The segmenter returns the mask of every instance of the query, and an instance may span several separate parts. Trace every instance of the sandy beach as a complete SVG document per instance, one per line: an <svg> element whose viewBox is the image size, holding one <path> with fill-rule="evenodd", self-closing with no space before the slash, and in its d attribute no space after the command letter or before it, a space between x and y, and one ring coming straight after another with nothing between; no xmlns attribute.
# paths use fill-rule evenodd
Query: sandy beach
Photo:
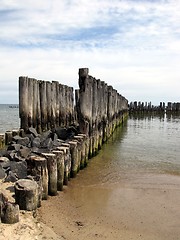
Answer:
<svg viewBox="0 0 180 240"><path fill-rule="evenodd" d="M43 201L41 206L36 213L24 211L20 212L20 222L15 224L10 225L1 223L0 232L0 240L19 240L50 239L54 240L61 239L73 240L74 239L83 240L98 239L102 240L104 239L113 240L117 239L128 240L135 240L139 239L144 240L179 240L180 232L179 224L180 214L180 177L171 175L160 175L146 174L124 181L120 184L99 184L97 185L91 184L85 187L80 185L85 176L85 172L81 172L76 179L71 179L68 186L64 188L64 192L59 192L57 196L49 197L47 201ZM13 188L11 183L1 183L1 191L6 193L9 197L9 200L13 202Z"/></svg>
<svg viewBox="0 0 180 240"><path fill-rule="evenodd" d="M33 240L37 239L40 240L47 239L56 240L61 239L60 237L55 234L53 230L47 226L40 222L36 212L20 211L20 220L18 223L12 224L8 224L0 223L0 240ZM13 202L15 201L13 196L14 194L14 190L13 183L4 183L1 179L0 184L0 192L4 193L7 198L8 196L8 201Z"/></svg>
<svg viewBox="0 0 180 240"><path fill-rule="evenodd" d="M49 197L49 201L43 201L42 207L38 210L41 221L53 230L59 237L59 239L65 239L70 240L77 239L81 240L86 239L104 239L113 240L117 239L128 240L132 239L135 240L139 239L144 240L179 240L180 232L179 223L180 225L180 177L171 175L150 175L136 176L136 180L114 184L103 184L96 186L93 185L85 188L79 186L79 182L78 178L71 180L69 186L57 196L53 197Z"/></svg>

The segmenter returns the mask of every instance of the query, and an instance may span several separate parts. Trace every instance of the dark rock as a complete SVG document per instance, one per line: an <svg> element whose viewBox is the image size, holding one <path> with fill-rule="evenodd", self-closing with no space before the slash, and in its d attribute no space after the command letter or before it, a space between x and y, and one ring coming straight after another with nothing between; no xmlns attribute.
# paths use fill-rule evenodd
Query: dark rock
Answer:
<svg viewBox="0 0 180 240"><path fill-rule="evenodd" d="M42 133L42 135L40 137L41 142L45 141L47 138L51 138L52 134L52 131L50 130L47 131Z"/></svg>
<svg viewBox="0 0 180 240"><path fill-rule="evenodd" d="M0 165L4 168L6 168L10 166L9 164L10 160L6 157L0 157Z"/></svg>
<svg viewBox="0 0 180 240"><path fill-rule="evenodd" d="M10 159L10 161L14 161L15 160L15 156L17 152L14 150L10 151L8 150L5 155L6 157Z"/></svg>
<svg viewBox="0 0 180 240"><path fill-rule="evenodd" d="M33 134L26 134L26 137L30 138L29 139L29 143L33 141L35 137L34 136ZM30 147L31 147L30 143L29 146Z"/></svg>
<svg viewBox="0 0 180 240"><path fill-rule="evenodd" d="M5 156L9 158L11 162L12 161L21 161L26 160L22 157L21 156L19 151L11 150L13 151L7 151Z"/></svg>
<svg viewBox="0 0 180 240"><path fill-rule="evenodd" d="M17 135L13 137L13 141L17 143L18 140L22 139L22 137L18 135Z"/></svg>
<svg viewBox="0 0 180 240"><path fill-rule="evenodd" d="M54 148L58 147L62 145L62 142L65 142L63 140L57 139L53 141L53 148Z"/></svg>
<svg viewBox="0 0 180 240"><path fill-rule="evenodd" d="M72 126L68 128L67 131L67 137L68 139L72 139L74 136L78 134L78 130L73 126Z"/></svg>
<svg viewBox="0 0 180 240"><path fill-rule="evenodd" d="M17 140L17 144L23 145L24 146L28 146L30 142L30 139L27 137L23 137L25 138L21 138Z"/></svg>
<svg viewBox="0 0 180 240"><path fill-rule="evenodd" d="M38 137L34 138L34 139L31 144L32 147L36 147L39 148L41 143L41 141L39 137Z"/></svg>
<svg viewBox="0 0 180 240"><path fill-rule="evenodd" d="M68 127L70 128L64 128L60 127L56 128L52 131L55 131L53 132L57 134L58 138L63 140L72 139L74 136L78 134L78 131L76 127L72 126Z"/></svg>
<svg viewBox="0 0 180 240"><path fill-rule="evenodd" d="M33 135L35 138L39 136L39 135L36 130L35 128L30 127L27 132L28 133L34 134Z"/></svg>
<svg viewBox="0 0 180 240"><path fill-rule="evenodd" d="M13 161L20 162L25 160L25 158L21 156L19 151L14 154L14 158Z"/></svg>
<svg viewBox="0 0 180 240"><path fill-rule="evenodd" d="M30 153L31 151L31 149L25 146L22 146L18 152L20 157L21 157L26 159Z"/></svg>
<svg viewBox="0 0 180 240"><path fill-rule="evenodd" d="M11 150L15 150L16 151L20 150L21 146L20 144L12 144L7 147L7 151Z"/></svg>
<svg viewBox="0 0 180 240"><path fill-rule="evenodd" d="M55 133L54 132L52 139L54 141L56 141L58 139L58 135Z"/></svg>
<svg viewBox="0 0 180 240"><path fill-rule="evenodd" d="M50 151L46 148L38 148L34 147L31 149L31 153L34 155L35 154L39 156L40 155L43 153L47 153Z"/></svg>
<svg viewBox="0 0 180 240"><path fill-rule="evenodd" d="M9 173L7 177L5 178L5 182L16 182L18 179L17 175L13 172L11 171L9 171Z"/></svg>
<svg viewBox="0 0 180 240"><path fill-rule="evenodd" d="M42 143L41 141L41 148L45 148L50 149L53 147L53 142L51 138L49 138L45 139Z"/></svg>
<svg viewBox="0 0 180 240"><path fill-rule="evenodd" d="M67 129L66 128L58 127L59 128L55 128L54 131L57 135L59 139L66 140L67 138Z"/></svg>
<svg viewBox="0 0 180 240"><path fill-rule="evenodd" d="M0 179L1 179L5 178L6 174L5 175L5 171L1 165L0 166Z"/></svg>
<svg viewBox="0 0 180 240"><path fill-rule="evenodd" d="M0 153L0 157L1 157L5 156L6 152L6 150L4 149L2 150L1 148Z"/></svg>
<svg viewBox="0 0 180 240"><path fill-rule="evenodd" d="M15 174L16 174L17 178L20 179L25 179L27 176L27 165L26 161L21 161L23 162L11 162L10 167L11 171Z"/></svg>

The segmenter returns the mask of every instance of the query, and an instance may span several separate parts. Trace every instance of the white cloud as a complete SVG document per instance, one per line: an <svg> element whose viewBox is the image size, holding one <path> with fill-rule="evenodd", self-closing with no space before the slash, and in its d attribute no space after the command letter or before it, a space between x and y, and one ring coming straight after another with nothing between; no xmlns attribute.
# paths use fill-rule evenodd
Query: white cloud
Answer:
<svg viewBox="0 0 180 240"><path fill-rule="evenodd" d="M54 0L50 1L44 0L28 0L24 1L16 0L2 1L0 7L0 25L1 29L0 42L0 50L1 54L0 67L0 85L3 90L3 98L0 94L0 102L9 101L9 96L8 87L11 82L11 90L14 90L13 101L18 101L17 84L19 75L27 75L38 79L57 80L63 83L77 87L78 71L78 67L89 67L91 75L107 82L112 85L125 95L129 99L141 97L153 98L156 102L163 98L170 99L178 99L179 93L178 93L180 74L179 70L180 54L180 30L179 26L180 18L180 0L161 1L105 0L74 0L64 1ZM8 93L6 98L5 89Z"/></svg>

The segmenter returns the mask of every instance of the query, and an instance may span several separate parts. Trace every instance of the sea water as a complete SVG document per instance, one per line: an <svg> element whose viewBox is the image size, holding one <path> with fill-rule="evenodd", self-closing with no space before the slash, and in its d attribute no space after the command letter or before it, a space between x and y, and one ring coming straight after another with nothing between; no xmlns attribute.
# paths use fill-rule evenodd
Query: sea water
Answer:
<svg viewBox="0 0 180 240"><path fill-rule="evenodd" d="M135 179L146 174L168 174L180 176L180 115L168 115L164 114L162 115L145 115L129 116L128 120L119 128L117 128L113 135L103 147L99 154L91 160L90 166L87 170L88 173L83 177L82 182L80 179L79 184L83 186L91 184L106 184L121 183L127 180L127 181Z"/></svg>
<svg viewBox="0 0 180 240"><path fill-rule="evenodd" d="M5 133L5 131L14 130L14 129L18 129L20 125L19 114L19 109L17 104L0 104L0 133Z"/></svg>
<svg viewBox="0 0 180 240"><path fill-rule="evenodd" d="M91 165L96 169L92 169L96 176L100 176L101 181L115 181L112 179L122 179L128 173L163 173L177 174L180 175L180 115L176 114L167 115L167 114L156 115L150 114L148 115L130 115L127 121L122 127L118 128L110 139L103 147L96 158L92 159L95 163ZM18 129L20 127L19 110L18 105L14 104L0 104L0 133L3 133L8 130ZM97 174L99 170L101 174Z"/></svg>
<svg viewBox="0 0 180 240"><path fill-rule="evenodd" d="M127 121L121 127L117 128L113 135L103 146L98 155L89 160L88 167L78 173L77 177L70 181L68 187L64 187L64 192L53 198L48 202L43 203L42 219L58 233L68 239L112 239L110 240L121 239L178 240L180 235L179 225L180 213L179 203L180 195L180 115L151 115L130 115ZM61 224L61 216L68 220L65 223L66 228L60 228ZM77 222L82 223L82 227L75 227Z"/></svg>

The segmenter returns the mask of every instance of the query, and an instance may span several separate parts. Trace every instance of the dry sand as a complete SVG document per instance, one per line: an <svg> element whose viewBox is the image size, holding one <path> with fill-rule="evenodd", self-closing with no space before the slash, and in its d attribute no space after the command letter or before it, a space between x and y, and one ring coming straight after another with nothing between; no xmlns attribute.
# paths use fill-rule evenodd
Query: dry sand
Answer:
<svg viewBox="0 0 180 240"><path fill-rule="evenodd" d="M140 240L180 240L180 176L144 174L146 175L137 176L127 181L122 181L121 183L109 184L105 183L96 185L92 184L85 186L81 185L82 176L78 176L76 179L72 179L67 187L55 197L51 197L46 201L42 201L42 206L38 211L38 215L35 219L32 213L21 211L20 222L12 225L0 224L0 240L23 240L46 239L89 240L95 239L102 240L106 239L111 240ZM1 191L9 191L10 196L12 188L6 184L1 184Z"/></svg>
<svg viewBox="0 0 180 240"><path fill-rule="evenodd" d="M6 224L0 223L0 240L37 240L35 239L42 240L49 239L53 240L57 240L62 239L54 233L49 227L40 222L37 216L37 212L34 212L20 211L20 220L18 223L14 224ZM8 198L9 202L14 202L13 193L14 195L14 188L12 183L3 183L3 181L0 181L0 192L4 193Z"/></svg>

